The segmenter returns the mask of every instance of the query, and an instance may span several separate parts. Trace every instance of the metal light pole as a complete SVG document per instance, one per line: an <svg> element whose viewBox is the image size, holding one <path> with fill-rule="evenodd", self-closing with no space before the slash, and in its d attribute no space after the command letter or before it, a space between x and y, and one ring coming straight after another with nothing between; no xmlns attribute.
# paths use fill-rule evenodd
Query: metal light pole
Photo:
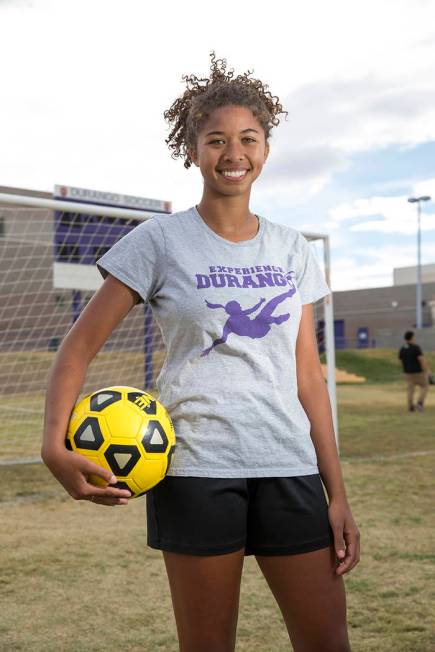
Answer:
<svg viewBox="0 0 435 652"><path fill-rule="evenodd" d="M408 202L418 204L418 218L417 241L417 275L416 298L416 327L421 330L422 326L422 305L421 260L421 210L420 203L423 201L428 201L432 198L429 196L423 196L419 197L412 197L408 198Z"/></svg>

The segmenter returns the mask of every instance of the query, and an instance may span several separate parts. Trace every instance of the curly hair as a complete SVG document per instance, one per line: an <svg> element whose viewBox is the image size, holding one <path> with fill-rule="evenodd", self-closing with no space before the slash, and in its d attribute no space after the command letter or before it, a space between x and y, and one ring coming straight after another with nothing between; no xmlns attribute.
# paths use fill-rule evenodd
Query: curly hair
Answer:
<svg viewBox="0 0 435 652"><path fill-rule="evenodd" d="M224 106L231 105L241 106L249 108L262 126L267 141L270 135L272 127L279 124L278 114L289 114L284 111L278 97L270 95L267 85L256 79L249 78L253 71L249 71L233 79L234 69L226 70L227 64L226 59L217 59L213 50L210 54L211 59L210 78L199 78L194 75L183 75L182 79L186 82L186 89L181 97L177 98L168 110L163 113L165 119L173 128L165 142L172 151L171 158L184 157L184 167L188 169L192 165L192 161L188 153L188 149L195 149L198 132L213 110Z"/></svg>

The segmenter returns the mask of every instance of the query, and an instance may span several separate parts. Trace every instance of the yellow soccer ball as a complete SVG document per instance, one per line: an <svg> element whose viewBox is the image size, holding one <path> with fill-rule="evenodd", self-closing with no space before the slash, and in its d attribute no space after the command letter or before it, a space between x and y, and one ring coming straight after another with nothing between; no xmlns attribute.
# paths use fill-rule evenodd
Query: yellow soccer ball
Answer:
<svg viewBox="0 0 435 652"><path fill-rule="evenodd" d="M114 486L131 491L133 497L144 494L164 478L169 468L172 455L176 447L176 438L171 420L164 406L151 395L139 389L126 386L114 386L101 389L85 397L75 406L70 419L66 440L66 448L85 456L93 462L113 472L119 482ZM103 487L106 483L102 479L94 475L89 478L90 483Z"/></svg>

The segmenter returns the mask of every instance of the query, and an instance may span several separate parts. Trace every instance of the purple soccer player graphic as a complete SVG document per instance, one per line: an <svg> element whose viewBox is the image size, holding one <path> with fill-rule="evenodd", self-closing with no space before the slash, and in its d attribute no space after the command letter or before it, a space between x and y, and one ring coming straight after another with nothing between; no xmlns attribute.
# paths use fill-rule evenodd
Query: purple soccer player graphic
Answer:
<svg viewBox="0 0 435 652"><path fill-rule="evenodd" d="M230 316L224 324L222 336L214 340L211 346L206 349L202 352L201 357L207 356L214 347L225 342L231 333L242 336L249 337L253 339L263 338L270 330L272 324L281 324L289 319L290 313L285 313L274 317L272 314L276 307L287 298L293 297L297 289L293 281L293 274L291 271L287 276L290 287L286 292L274 297L267 302L259 313L252 319L248 316L256 311L267 299L261 298L253 307L243 310L237 300L231 300L224 305L211 303L205 299L207 307L211 309L223 308Z"/></svg>

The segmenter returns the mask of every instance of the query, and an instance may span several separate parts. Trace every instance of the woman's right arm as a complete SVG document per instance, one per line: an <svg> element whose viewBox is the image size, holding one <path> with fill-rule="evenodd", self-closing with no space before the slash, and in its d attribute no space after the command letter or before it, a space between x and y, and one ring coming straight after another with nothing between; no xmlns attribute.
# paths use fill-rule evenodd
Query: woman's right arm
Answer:
<svg viewBox="0 0 435 652"><path fill-rule="evenodd" d="M95 474L103 478L108 484L114 484L116 479L111 472L93 463L85 457L65 448L65 439L71 414L80 392L90 363L112 332L138 301L138 294L126 285L109 274L100 288L93 296L62 342L50 373L46 395L44 430L41 455L44 462L56 478L73 498L92 500L105 505L126 504L131 492L113 487L98 487L88 482L89 474Z"/></svg>

